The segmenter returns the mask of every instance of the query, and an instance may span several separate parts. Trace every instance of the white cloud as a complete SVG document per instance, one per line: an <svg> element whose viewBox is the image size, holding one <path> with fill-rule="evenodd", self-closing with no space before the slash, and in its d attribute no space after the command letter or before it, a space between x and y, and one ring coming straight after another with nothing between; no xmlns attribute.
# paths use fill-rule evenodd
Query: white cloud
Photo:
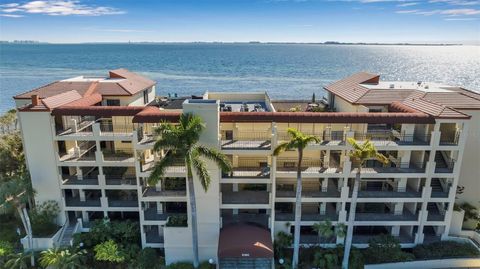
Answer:
<svg viewBox="0 0 480 269"><path fill-rule="evenodd" d="M478 19L476 18L446 18L443 20L450 21L475 21Z"/></svg>
<svg viewBox="0 0 480 269"><path fill-rule="evenodd" d="M406 7L418 5L420 3L414 2L408 2L410 3L404 3L396 5L399 7Z"/></svg>
<svg viewBox="0 0 480 269"><path fill-rule="evenodd" d="M400 10L396 11L396 13L401 14L415 14L421 10L416 9L414 10Z"/></svg>
<svg viewBox="0 0 480 269"><path fill-rule="evenodd" d="M0 16L5 17L13 18L17 18L24 17L23 15L13 14L0 14Z"/></svg>
<svg viewBox="0 0 480 269"><path fill-rule="evenodd" d="M480 1L476 0L430 0L429 3L443 3L451 5L465 6L474 5L480 5Z"/></svg>
<svg viewBox="0 0 480 269"><path fill-rule="evenodd" d="M17 3L12 3L0 5L0 11L7 13L20 13L41 14L53 16L66 16L70 15L89 16L114 15L115 14L123 14L126 12L112 7L82 4L79 0L46 0L44 1L29 1L23 4Z"/></svg>

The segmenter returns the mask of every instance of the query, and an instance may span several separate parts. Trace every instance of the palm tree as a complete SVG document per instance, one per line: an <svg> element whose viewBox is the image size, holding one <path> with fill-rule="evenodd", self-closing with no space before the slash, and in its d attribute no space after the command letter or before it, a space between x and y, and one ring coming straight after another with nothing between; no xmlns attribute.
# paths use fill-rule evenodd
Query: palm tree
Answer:
<svg viewBox="0 0 480 269"><path fill-rule="evenodd" d="M86 252L85 250L79 250L79 251L72 249L72 252L68 249L62 249L57 248L53 249L49 249L41 252L40 262L41 266L46 268L51 266L57 269L71 269L82 268L84 265L85 256Z"/></svg>
<svg viewBox="0 0 480 269"><path fill-rule="evenodd" d="M32 200L34 195L34 191L31 185L29 178L23 175L18 175L11 179L11 180L4 183L0 186L0 207L13 207L17 212L21 220L28 238L29 251L33 253L33 237L31 224L29 216L26 208L26 204ZM31 265L34 266L34 258L31 254Z"/></svg>
<svg viewBox="0 0 480 269"><path fill-rule="evenodd" d="M332 222L328 219L326 219L326 220L322 222L316 223L313 226L313 230L318 233L319 245L321 242L321 237L323 237L327 239L331 237L335 234L333 230L332 229Z"/></svg>
<svg viewBox="0 0 480 269"><path fill-rule="evenodd" d="M347 138L348 143L354 148L349 155L352 160L352 163L356 162L358 166L354 184L350 206L348 222L347 234L346 239L345 250L342 264L342 268L347 269L348 267L349 256L351 248L353 237L353 225L354 221L358 194L358 190L360 182L361 169L365 165L366 161L371 159L375 159L382 163L386 164L389 162L388 158L378 152L372 142L367 139L363 144L359 144L354 138Z"/></svg>
<svg viewBox="0 0 480 269"><path fill-rule="evenodd" d="M33 258L33 252L26 253L22 252L18 252L20 253L11 254L5 264L5 268L16 269L26 269L30 268L27 262Z"/></svg>
<svg viewBox="0 0 480 269"><path fill-rule="evenodd" d="M200 136L205 127L204 123L200 117L189 113L180 115L178 126L170 123L164 122L154 130L155 134L158 138L154 145L154 152L166 151L167 153L160 161L156 163L148 180L149 185L156 185L160 179L164 176L167 167L173 164L180 159L184 162L187 169L187 180L191 212L191 221L194 265L196 269L199 265L198 248L197 215L196 208L195 193L193 179L193 173L196 173L205 192L207 191L211 182L210 176L203 158L214 161L225 173L231 170L231 164L227 157L218 150L198 144Z"/></svg>
<svg viewBox="0 0 480 269"><path fill-rule="evenodd" d="M318 143L320 142L320 139L315 136L311 135L306 135L294 128L288 128L287 131L291 138L290 141L284 142L280 144L275 148L274 152L274 156L278 156L282 152L287 150L291 150L296 149L298 153L297 168L297 183L296 194L295 211L294 244L294 249L292 263L292 268L298 268L299 245L300 237L301 206L302 180L301 175L303 155L303 151L308 144L313 142Z"/></svg>

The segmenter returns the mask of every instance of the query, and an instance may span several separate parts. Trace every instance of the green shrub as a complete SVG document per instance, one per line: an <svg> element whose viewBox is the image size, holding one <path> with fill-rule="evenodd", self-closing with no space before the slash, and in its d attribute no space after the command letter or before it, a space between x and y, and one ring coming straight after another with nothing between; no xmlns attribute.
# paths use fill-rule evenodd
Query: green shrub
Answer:
<svg viewBox="0 0 480 269"><path fill-rule="evenodd" d="M414 260L414 256L412 254L404 252L401 249L399 241L391 235L382 235L372 238L369 242L369 246L364 252L365 262L371 264L383 263L396 262L402 262Z"/></svg>
<svg viewBox="0 0 480 269"><path fill-rule="evenodd" d="M30 213L30 218L32 227L32 231L35 237L48 237L54 235L58 231L59 227L55 222L58 215L60 211L57 201L50 200L36 206Z"/></svg>
<svg viewBox="0 0 480 269"><path fill-rule="evenodd" d="M451 241L443 241L429 244L425 244L419 245L413 248L413 253L416 259L422 260L431 259L437 259L459 257L476 257L480 256L479 251L475 247L468 243L462 243Z"/></svg>
<svg viewBox="0 0 480 269"><path fill-rule="evenodd" d="M138 253L138 257L137 258L133 263L134 268L141 269L159 269L164 265L164 261L158 256L156 251L154 249L150 248L144 248Z"/></svg>
<svg viewBox="0 0 480 269"><path fill-rule="evenodd" d="M95 260L113 263L121 263L125 261L125 257L117 243L116 244L113 240L109 240L107 241L99 244L94 247L95 255Z"/></svg>
<svg viewBox="0 0 480 269"><path fill-rule="evenodd" d="M291 252L287 249L290 248L293 242L293 237L291 234L284 232L278 232L276 237L274 241L274 253L278 261L278 258L287 258L287 256L291 256Z"/></svg>
<svg viewBox="0 0 480 269"><path fill-rule="evenodd" d="M94 221L89 233L82 233L78 235L74 235L74 243L78 245L81 241L86 248L91 248L99 244L108 240L112 240L124 246L132 244L140 245L140 227L138 223L130 220L120 221L110 221L107 219L103 219Z"/></svg>
<svg viewBox="0 0 480 269"><path fill-rule="evenodd" d="M166 225L168 227L186 227L188 226L188 222L187 215L174 215L169 217L167 222Z"/></svg>
<svg viewBox="0 0 480 269"><path fill-rule="evenodd" d="M216 266L209 263L209 261L204 261L200 263L199 268L200 269L215 269L216 267Z"/></svg>
<svg viewBox="0 0 480 269"><path fill-rule="evenodd" d="M188 262L176 262L178 263L173 263L166 267L168 269L194 269L194 267L192 263Z"/></svg>

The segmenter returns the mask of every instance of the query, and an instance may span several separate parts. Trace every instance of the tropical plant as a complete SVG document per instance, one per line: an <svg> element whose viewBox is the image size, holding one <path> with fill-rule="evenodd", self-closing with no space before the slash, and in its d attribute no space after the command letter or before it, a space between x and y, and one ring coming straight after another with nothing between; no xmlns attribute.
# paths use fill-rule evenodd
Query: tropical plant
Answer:
<svg viewBox="0 0 480 269"><path fill-rule="evenodd" d="M315 253L314 258L314 264L319 268L332 269L334 269L338 268L338 255L334 253L320 251Z"/></svg>
<svg viewBox="0 0 480 269"><path fill-rule="evenodd" d="M281 231L282 232L278 232L274 242L274 247L275 255L279 258L285 258L286 254L285 249L289 248L292 245L293 241L293 237L291 234Z"/></svg>
<svg viewBox="0 0 480 269"><path fill-rule="evenodd" d="M464 243L452 241L441 241L428 244L423 244L415 246L412 251L416 259L422 260L437 259L453 258L458 257L480 257L480 252L475 246L470 243L466 242Z"/></svg>
<svg viewBox="0 0 480 269"><path fill-rule="evenodd" d="M0 117L0 129L2 134L9 133L17 128L17 122L16 111L15 109L11 109L1 116Z"/></svg>
<svg viewBox="0 0 480 269"><path fill-rule="evenodd" d="M334 230L332 230L332 222L328 219L325 220L325 221L317 223L314 224L312 228L318 235L318 240L320 245L321 241L321 237L323 237L328 240L330 238L335 234Z"/></svg>
<svg viewBox="0 0 480 269"><path fill-rule="evenodd" d="M459 208L463 209L465 211L464 216L464 221L472 220L475 221L479 222L480 220L480 213L478 209L474 206L469 203L466 202L459 205Z"/></svg>
<svg viewBox="0 0 480 269"><path fill-rule="evenodd" d="M342 264L342 268L347 269L348 267L349 257L352 244L353 234L353 225L355 217L359 185L360 183L361 170L365 164L367 160L375 159L382 163L386 164L389 162L388 158L378 152L373 144L370 140L366 140L363 144L359 144L355 139L351 138L347 138L348 143L352 146L353 150L350 151L349 155L353 163L357 163L358 166L353 188L351 201L350 206L346 239L345 246L345 252Z"/></svg>
<svg viewBox="0 0 480 269"><path fill-rule="evenodd" d="M57 269L70 269L83 268L85 258L86 250L65 249L55 248L53 249L49 249L41 252L41 256L39 260L41 266L46 267L44 268L51 266Z"/></svg>
<svg viewBox="0 0 480 269"><path fill-rule="evenodd" d="M13 254L14 253L14 249L13 245L9 242L5 241L0 241L0 268L3 268L4 264L6 261L9 255Z"/></svg>
<svg viewBox="0 0 480 269"><path fill-rule="evenodd" d="M305 148L308 144L313 142L318 143L320 142L320 139L312 135L306 135L294 128L288 128L287 133L291 136L290 140L282 143L277 146L273 152L274 156L278 156L281 153L287 150L296 150L298 154L297 167L297 175L296 194L295 209L294 232L294 239L293 250L292 267L296 269L298 266L299 246L300 240L300 232L301 210L302 178L301 172L302 168L303 152Z"/></svg>
<svg viewBox="0 0 480 269"><path fill-rule="evenodd" d="M187 169L187 180L191 213L191 224L194 268L197 268L199 264L198 249L198 239L197 222L196 199L193 178L193 174L196 174L205 192L207 191L211 182L211 178L206 166L204 159L210 160L214 162L220 167L223 172L227 172L231 170L231 166L230 162L226 156L216 149L207 147L198 143L202 132L205 128L203 121L199 116L188 113L180 114L179 125L174 125L167 122L163 122L154 130L155 134L158 138L154 145L154 151L158 153L167 152L161 160L155 164L152 172L148 180L149 185L156 185L160 179L164 176L166 169L178 160L182 160Z"/></svg>
<svg viewBox="0 0 480 269"><path fill-rule="evenodd" d="M124 246L132 244L139 244L140 240L139 236L140 232L140 228L138 223L130 220L116 221L111 221L107 219L94 220L92 227L90 228L90 232L86 233L79 233L74 235L74 244L77 245L81 242L84 246L88 248L92 248L97 245L108 240L112 240L119 243Z"/></svg>
<svg viewBox="0 0 480 269"><path fill-rule="evenodd" d="M120 248L118 244L112 240L108 240L95 246L94 248L95 256L95 260L100 261L102 261L112 263L121 263L125 261L125 257Z"/></svg>
<svg viewBox="0 0 480 269"><path fill-rule="evenodd" d="M31 198L35 194L31 186L31 183L28 177L21 175L15 175L13 179L9 181L3 183L0 187L0 207L4 207L6 208L11 207L15 209L19 216L26 232L28 241L29 251L32 252L33 242L33 237L32 228L30 220L26 207L26 205ZM34 266L35 262L33 256L34 255L30 255L31 261L31 265Z"/></svg>
<svg viewBox="0 0 480 269"><path fill-rule="evenodd" d="M48 200L38 205L32 210L30 212L30 216L32 225L32 229L33 235L40 237L49 236L55 233L59 228L55 221L60 211L60 209L57 202L53 200Z"/></svg>
<svg viewBox="0 0 480 269"><path fill-rule="evenodd" d="M0 167L0 181L8 181L13 175L23 173L26 169L26 165L25 158L23 150L23 145L21 137L19 132L12 132L14 133L7 134L0 136L0 163L2 164Z"/></svg>
<svg viewBox="0 0 480 269"><path fill-rule="evenodd" d="M372 263L374 264L379 263L398 262L402 262L414 260L414 256L410 253L403 252L400 245L399 241L391 235L380 235L373 238L369 240L369 247L365 251L365 258L367 263Z"/></svg>
<svg viewBox="0 0 480 269"><path fill-rule="evenodd" d="M134 268L143 269L158 269L163 268L162 266L164 265L160 260L155 250L152 248L147 247L147 248L142 249L138 255L137 259L136 259Z"/></svg>
<svg viewBox="0 0 480 269"><path fill-rule="evenodd" d="M35 259L32 252L20 252L13 254L9 255L8 259L5 264L5 268L14 269L26 269L30 268L29 264L29 260Z"/></svg>
<svg viewBox="0 0 480 269"><path fill-rule="evenodd" d="M343 238L345 238L346 234L347 227L346 226L344 223L337 223L335 227L335 233L338 237Z"/></svg>

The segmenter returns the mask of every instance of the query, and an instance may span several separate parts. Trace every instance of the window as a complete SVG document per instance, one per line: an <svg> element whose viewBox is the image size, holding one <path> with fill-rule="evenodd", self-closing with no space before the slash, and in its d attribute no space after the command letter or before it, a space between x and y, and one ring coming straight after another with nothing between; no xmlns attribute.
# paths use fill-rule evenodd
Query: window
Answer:
<svg viewBox="0 0 480 269"><path fill-rule="evenodd" d="M120 106L120 100L116 99L107 99L107 106Z"/></svg>
<svg viewBox="0 0 480 269"><path fill-rule="evenodd" d="M144 104L148 104L149 102L148 90L149 92L148 88L147 90L143 91L143 94Z"/></svg>

